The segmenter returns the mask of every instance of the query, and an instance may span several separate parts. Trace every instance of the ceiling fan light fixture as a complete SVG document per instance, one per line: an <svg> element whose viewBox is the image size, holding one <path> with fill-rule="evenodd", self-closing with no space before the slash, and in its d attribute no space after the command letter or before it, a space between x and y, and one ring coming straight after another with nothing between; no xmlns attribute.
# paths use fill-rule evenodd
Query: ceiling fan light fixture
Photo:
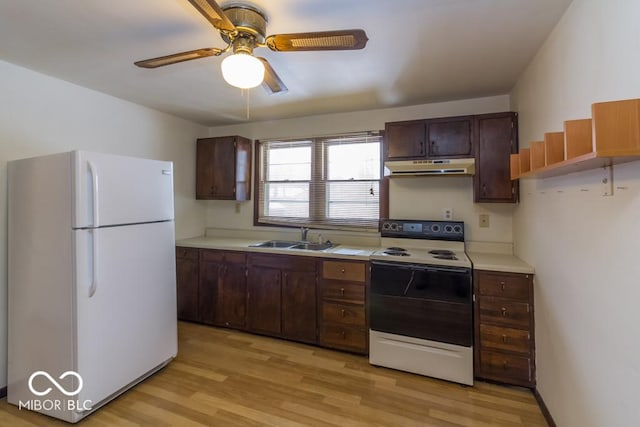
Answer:
<svg viewBox="0 0 640 427"><path fill-rule="evenodd" d="M221 68L223 76L226 82L231 85L243 89L248 89L253 88L261 84L264 80L265 68L263 64L259 59L248 53L242 52L238 52L229 56L222 61Z"/></svg>

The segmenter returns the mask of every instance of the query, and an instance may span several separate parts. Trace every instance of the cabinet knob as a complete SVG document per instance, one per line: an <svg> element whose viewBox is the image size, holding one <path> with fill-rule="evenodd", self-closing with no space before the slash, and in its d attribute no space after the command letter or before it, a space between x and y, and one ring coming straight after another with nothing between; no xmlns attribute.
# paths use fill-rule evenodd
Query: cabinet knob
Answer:
<svg viewBox="0 0 640 427"><path fill-rule="evenodd" d="M502 336L502 340L504 344L505 343L507 342L507 337L504 333Z"/></svg>
<svg viewBox="0 0 640 427"><path fill-rule="evenodd" d="M506 317L507 311L508 310L504 307L502 307L501 310L502 317Z"/></svg>
<svg viewBox="0 0 640 427"><path fill-rule="evenodd" d="M344 340L346 337L346 333L345 331L341 331L341 336Z"/></svg>
<svg viewBox="0 0 640 427"><path fill-rule="evenodd" d="M343 267L341 270L342 275L343 274L345 273L345 269Z"/></svg>
<svg viewBox="0 0 640 427"><path fill-rule="evenodd" d="M508 363L505 359L503 362L503 369L505 369L505 371L508 367Z"/></svg>
<svg viewBox="0 0 640 427"><path fill-rule="evenodd" d="M505 282L503 281L501 282L500 283L501 287L501 291L505 292L504 291L505 287Z"/></svg>
<svg viewBox="0 0 640 427"><path fill-rule="evenodd" d="M341 316L344 317L345 317L345 310L343 309L341 309Z"/></svg>
<svg viewBox="0 0 640 427"><path fill-rule="evenodd" d="M344 296L345 289L343 288L341 288L340 291L341 296Z"/></svg>

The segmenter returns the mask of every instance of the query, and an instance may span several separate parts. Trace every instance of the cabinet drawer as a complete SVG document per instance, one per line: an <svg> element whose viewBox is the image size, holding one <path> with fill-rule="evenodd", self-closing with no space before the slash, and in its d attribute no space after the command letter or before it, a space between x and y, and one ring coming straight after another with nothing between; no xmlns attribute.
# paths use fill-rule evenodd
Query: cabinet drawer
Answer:
<svg viewBox="0 0 640 427"><path fill-rule="evenodd" d="M195 248L180 247L176 247L176 256L177 258L186 259L192 259L197 260L198 258L199 249Z"/></svg>
<svg viewBox="0 0 640 427"><path fill-rule="evenodd" d="M324 302L322 304L322 321L336 323L346 325L358 326L365 327L365 313L364 306L356 306L336 303Z"/></svg>
<svg viewBox="0 0 640 427"><path fill-rule="evenodd" d="M505 354L499 352L485 351L481 351L481 362L480 362L482 373L490 377L507 382L517 381L524 382L531 382L531 359L527 357L522 357Z"/></svg>
<svg viewBox="0 0 640 427"><path fill-rule="evenodd" d="M365 274L365 263L360 263L336 261L323 261L323 278L336 280L340 280L360 282L365 282L366 279Z"/></svg>
<svg viewBox="0 0 640 427"><path fill-rule="evenodd" d="M515 302L510 300L499 298L481 297L479 303L479 315L481 323L489 322L497 324L501 326L514 327L526 329L530 329L530 305L527 303Z"/></svg>
<svg viewBox="0 0 640 427"><path fill-rule="evenodd" d="M529 300L530 279L528 275L512 274L494 272L478 271L479 285L479 292L481 295L496 296L521 300L525 301Z"/></svg>
<svg viewBox="0 0 640 427"><path fill-rule="evenodd" d="M321 343L329 347L363 352L366 351L366 334L364 329L352 327L330 324L326 324L321 328L320 339Z"/></svg>
<svg viewBox="0 0 640 427"><path fill-rule="evenodd" d="M364 284L351 282L346 282L331 280L324 280L321 285L321 299L329 299L352 302L359 304L364 304L365 298L365 289Z"/></svg>
<svg viewBox="0 0 640 427"><path fill-rule="evenodd" d="M529 355L531 347L531 336L529 331L525 330L485 325L480 325L480 346L483 348L511 351Z"/></svg>

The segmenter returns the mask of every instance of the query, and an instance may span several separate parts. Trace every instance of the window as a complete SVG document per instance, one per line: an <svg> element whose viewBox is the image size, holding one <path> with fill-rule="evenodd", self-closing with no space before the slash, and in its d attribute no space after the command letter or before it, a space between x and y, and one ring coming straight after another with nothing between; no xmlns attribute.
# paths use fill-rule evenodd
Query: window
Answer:
<svg viewBox="0 0 640 427"><path fill-rule="evenodd" d="M332 137L261 141L258 145L258 170L256 208L257 212L257 224L324 226L377 229L380 215L381 165L381 135L356 134Z"/></svg>

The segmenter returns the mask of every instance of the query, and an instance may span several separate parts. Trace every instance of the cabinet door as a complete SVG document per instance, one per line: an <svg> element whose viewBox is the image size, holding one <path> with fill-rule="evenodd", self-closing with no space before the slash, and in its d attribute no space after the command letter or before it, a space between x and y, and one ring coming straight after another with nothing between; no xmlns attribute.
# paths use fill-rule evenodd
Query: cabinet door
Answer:
<svg viewBox="0 0 640 427"><path fill-rule="evenodd" d="M517 180L513 181L510 178L510 154L517 152L517 130L515 113L501 113L488 115L476 116L476 123L478 136L476 171L474 178L474 198L476 202L500 202L515 203L517 199Z"/></svg>
<svg viewBox="0 0 640 427"><path fill-rule="evenodd" d="M280 269L260 266L249 266L247 282L247 314L248 326L252 331L274 334L281 334L281 273Z"/></svg>
<svg viewBox="0 0 640 427"><path fill-rule="evenodd" d="M422 158L426 155L425 144L425 125L423 120L418 121L411 121L386 123L385 128L386 159L395 159Z"/></svg>
<svg viewBox="0 0 640 427"><path fill-rule="evenodd" d="M178 256L177 260L177 315L179 320L193 321L197 321L198 299L198 270L199 268L197 254L198 249L185 249L188 251L194 251L196 258L184 257ZM176 252L179 255L182 248L177 248Z"/></svg>
<svg viewBox="0 0 640 427"><path fill-rule="evenodd" d="M216 316L216 311L218 288L219 279L221 274L222 264L217 262L207 261L202 259L200 263L200 276L198 294L198 321L207 324L215 324Z"/></svg>
<svg viewBox="0 0 640 427"><path fill-rule="evenodd" d="M427 120L427 131L428 151L427 156L430 158L450 158L473 157L473 118L469 116Z"/></svg>
<svg viewBox="0 0 640 427"><path fill-rule="evenodd" d="M235 199L236 163L235 137L230 136L228 137L223 137L200 139L197 142L196 175L196 199Z"/></svg>
<svg viewBox="0 0 640 427"><path fill-rule="evenodd" d="M245 266L242 264L234 264L226 263L222 270L222 276L219 284L218 293L218 307L216 315L217 323L222 325L240 328L244 328L246 323L246 300L247 290L246 285Z"/></svg>
<svg viewBox="0 0 640 427"><path fill-rule="evenodd" d="M282 317L283 333L285 337L303 341L312 342L316 341L317 320L316 311L316 277L315 272L283 272L282 307Z"/></svg>

